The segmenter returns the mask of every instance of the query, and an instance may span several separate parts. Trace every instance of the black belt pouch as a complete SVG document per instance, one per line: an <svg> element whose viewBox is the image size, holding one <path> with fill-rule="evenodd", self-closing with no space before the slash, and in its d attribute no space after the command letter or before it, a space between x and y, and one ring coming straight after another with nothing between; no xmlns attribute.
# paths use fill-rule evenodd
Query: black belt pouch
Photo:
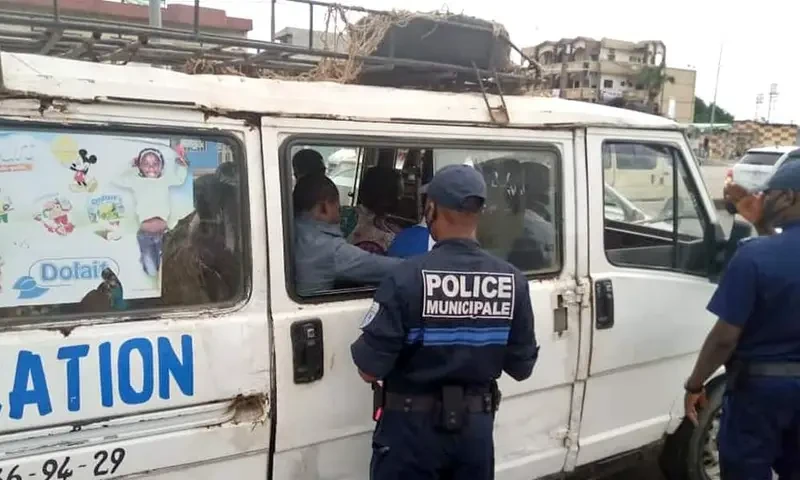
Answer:
<svg viewBox="0 0 800 480"><path fill-rule="evenodd" d="M463 428L466 421L466 415L465 392L463 386L444 386L442 392L441 426L444 431L451 432L458 432Z"/></svg>

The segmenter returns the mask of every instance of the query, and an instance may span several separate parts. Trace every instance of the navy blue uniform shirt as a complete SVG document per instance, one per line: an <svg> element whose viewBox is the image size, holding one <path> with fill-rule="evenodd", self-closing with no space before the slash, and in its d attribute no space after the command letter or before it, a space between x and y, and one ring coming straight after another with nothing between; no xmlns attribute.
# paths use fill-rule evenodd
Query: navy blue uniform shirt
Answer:
<svg viewBox="0 0 800 480"><path fill-rule="evenodd" d="M514 267L482 250L477 242L469 240L447 240L437 243L431 252L408 260L398 267L385 279L376 292L373 305L362 323L362 334L351 347L354 362L361 371L384 380L386 390L403 393L427 393L447 384L482 387L499 377L503 370L519 381L531 375L538 354L527 278Z"/></svg>
<svg viewBox="0 0 800 480"><path fill-rule="evenodd" d="M731 260L707 309L724 321L744 329L734 354L735 359L754 362L785 361L800 361L800 222L783 226L782 234L751 239L743 242Z"/></svg>

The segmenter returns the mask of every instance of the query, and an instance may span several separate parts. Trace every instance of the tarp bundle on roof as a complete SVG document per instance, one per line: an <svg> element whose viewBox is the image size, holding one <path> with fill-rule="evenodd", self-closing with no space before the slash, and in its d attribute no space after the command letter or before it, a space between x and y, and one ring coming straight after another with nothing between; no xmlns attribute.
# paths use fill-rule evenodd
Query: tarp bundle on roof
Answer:
<svg viewBox="0 0 800 480"><path fill-rule="evenodd" d="M493 72L516 75L511 85L516 90L528 83L528 72L510 62L511 46L506 29L502 25L472 17L442 13L414 13L399 11L369 13L356 22L348 22L344 6L332 5L327 12L323 40L334 36L337 45L324 45L323 51L311 49L281 57L285 63L288 58L304 59L308 68L260 68L242 62L235 64L202 58L189 60L184 70L188 73L212 73L299 80L327 81L401 87L436 88L446 85L476 88L478 74L488 84L498 81ZM338 34L328 35L330 29ZM343 22L344 30L337 28ZM509 75L501 76L504 82Z"/></svg>
<svg viewBox="0 0 800 480"><path fill-rule="evenodd" d="M373 55L434 62L469 67L475 66L480 69L504 71L510 67L509 59L511 48L508 42L508 33L502 25L473 17L440 13L410 15L407 21L402 24L391 24L375 50Z"/></svg>

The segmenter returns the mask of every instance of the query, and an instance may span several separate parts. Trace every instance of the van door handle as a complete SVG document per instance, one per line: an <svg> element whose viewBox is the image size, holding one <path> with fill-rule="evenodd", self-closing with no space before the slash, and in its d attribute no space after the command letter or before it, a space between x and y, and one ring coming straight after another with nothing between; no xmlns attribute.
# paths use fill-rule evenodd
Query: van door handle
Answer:
<svg viewBox="0 0 800 480"><path fill-rule="evenodd" d="M596 330L611 329L614 325L614 301L613 288L611 280L605 279L595 282L595 302Z"/></svg>
<svg viewBox="0 0 800 480"><path fill-rule="evenodd" d="M324 350L322 322L319 318L297 321L290 326L290 333L292 345L294 378L294 383L299 384L310 383L322 378L324 371Z"/></svg>

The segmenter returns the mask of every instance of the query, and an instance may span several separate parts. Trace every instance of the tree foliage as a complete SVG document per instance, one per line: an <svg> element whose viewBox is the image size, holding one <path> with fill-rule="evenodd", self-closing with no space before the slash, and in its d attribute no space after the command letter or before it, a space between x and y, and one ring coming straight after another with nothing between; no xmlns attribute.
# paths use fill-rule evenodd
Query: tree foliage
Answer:
<svg viewBox="0 0 800 480"><path fill-rule="evenodd" d="M647 93L648 105L653 106L657 98L661 93L666 83L675 83L675 78L667 74L665 64L657 66L644 66L638 74L636 83L642 86Z"/></svg>
<svg viewBox="0 0 800 480"><path fill-rule="evenodd" d="M711 107L713 104L706 104L700 97L695 97L695 102L694 123L710 123ZM718 105L716 107L714 123L724 123L728 124L734 122L734 116L729 112Z"/></svg>

